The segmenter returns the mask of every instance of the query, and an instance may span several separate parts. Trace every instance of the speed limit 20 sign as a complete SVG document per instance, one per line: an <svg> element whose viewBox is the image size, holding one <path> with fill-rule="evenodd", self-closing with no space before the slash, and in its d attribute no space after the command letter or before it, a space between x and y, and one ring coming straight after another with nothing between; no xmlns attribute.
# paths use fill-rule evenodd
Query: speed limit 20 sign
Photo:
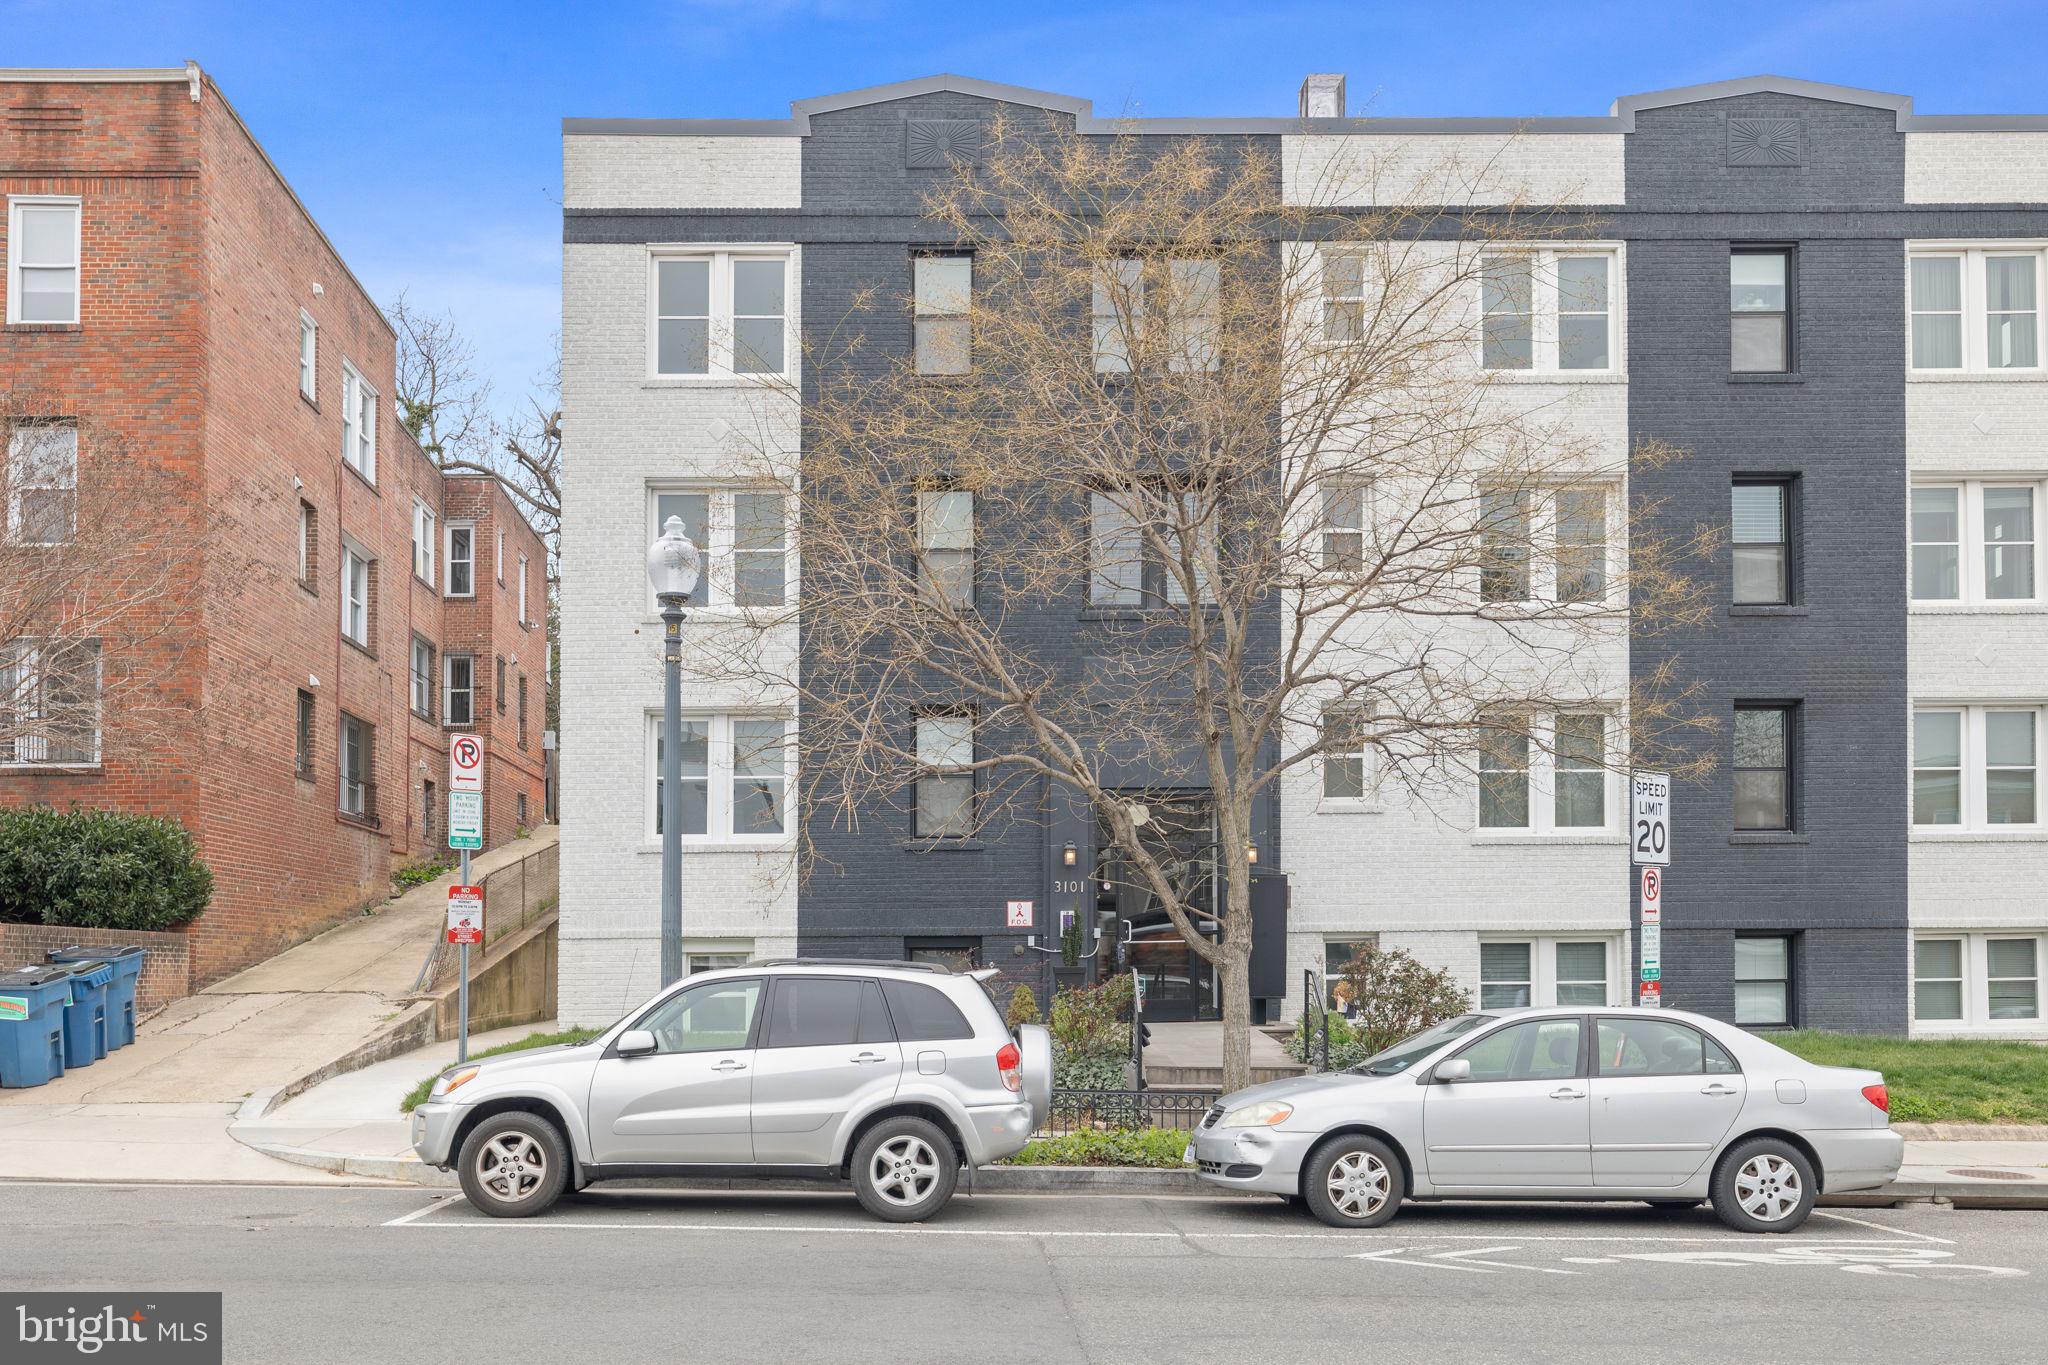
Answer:
<svg viewBox="0 0 2048 1365"><path fill-rule="evenodd" d="M1668 866L1670 861L1671 828L1670 823L1670 780L1666 773L1637 772L1631 777L1631 801L1630 842L1632 863L1639 865Z"/></svg>

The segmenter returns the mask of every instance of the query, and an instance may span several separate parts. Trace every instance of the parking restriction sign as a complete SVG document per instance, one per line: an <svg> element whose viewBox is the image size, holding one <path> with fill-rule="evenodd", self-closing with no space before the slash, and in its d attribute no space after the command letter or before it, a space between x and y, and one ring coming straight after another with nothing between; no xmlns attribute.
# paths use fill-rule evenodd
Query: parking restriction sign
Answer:
<svg viewBox="0 0 2048 1365"><path fill-rule="evenodd" d="M455 885L448 889L447 942L458 945L482 944L484 929L484 893L480 886Z"/></svg>
<svg viewBox="0 0 2048 1365"><path fill-rule="evenodd" d="M449 747L449 791L482 793L483 789L484 744L481 739L473 735L464 734L454 737Z"/></svg>

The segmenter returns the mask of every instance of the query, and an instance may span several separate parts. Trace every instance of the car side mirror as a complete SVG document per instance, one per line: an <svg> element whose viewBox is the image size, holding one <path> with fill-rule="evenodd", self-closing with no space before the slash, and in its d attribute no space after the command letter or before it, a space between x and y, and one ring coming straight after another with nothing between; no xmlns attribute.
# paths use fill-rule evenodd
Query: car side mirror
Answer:
<svg viewBox="0 0 2048 1365"><path fill-rule="evenodd" d="M1440 1063L1433 1069L1432 1078L1434 1082L1443 1083L1469 1080L1471 1076L1471 1063L1465 1058L1453 1058Z"/></svg>
<svg viewBox="0 0 2048 1365"><path fill-rule="evenodd" d="M615 1044L616 1052L622 1057L652 1054L658 1050L657 1040L651 1031L640 1029L631 1029L620 1034Z"/></svg>

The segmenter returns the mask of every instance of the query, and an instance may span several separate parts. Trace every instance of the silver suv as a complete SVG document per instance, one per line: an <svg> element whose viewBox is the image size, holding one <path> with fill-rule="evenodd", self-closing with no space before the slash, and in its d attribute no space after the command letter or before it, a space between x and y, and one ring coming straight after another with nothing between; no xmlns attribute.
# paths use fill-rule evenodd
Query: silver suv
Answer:
<svg viewBox="0 0 2048 1365"><path fill-rule="evenodd" d="M568 1190L622 1177L677 1176L849 1179L863 1207L889 1222L921 1221L944 1207L961 1174L1020 1151L1049 1110L1052 1073L1050 1035L1035 1025L1010 1034L978 973L959 975L937 965L849 960L775 959L693 976L669 988L588 1043L522 1052L449 1069L413 1114L412 1143L422 1162L457 1172L468 1202L492 1217L523 1217L545 1212Z"/></svg>

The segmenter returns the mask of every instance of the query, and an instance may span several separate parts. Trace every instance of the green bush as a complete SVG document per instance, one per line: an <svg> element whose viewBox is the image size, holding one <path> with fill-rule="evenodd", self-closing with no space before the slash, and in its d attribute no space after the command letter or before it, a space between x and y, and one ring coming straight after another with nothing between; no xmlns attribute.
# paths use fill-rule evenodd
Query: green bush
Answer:
<svg viewBox="0 0 2048 1365"><path fill-rule="evenodd" d="M1094 988L1070 987L1057 992L1052 1003L1048 1025L1053 1041L1054 1087L1061 1089L1124 1089L1132 1044L1130 1018L1134 988L1129 975L1119 975Z"/></svg>
<svg viewBox="0 0 2048 1365"><path fill-rule="evenodd" d="M61 813L43 806L0 811L0 921L125 930L166 930L186 922L205 910L214 882L188 831L174 819L110 811L75 809Z"/></svg>
<svg viewBox="0 0 2048 1365"><path fill-rule="evenodd" d="M1329 1016L1330 1068L1339 1069L1351 1066L1422 1030L1467 1011L1470 999L1450 971L1423 966L1403 950L1360 944L1341 977L1332 983L1332 994L1351 1009L1349 1016ZM1313 1042L1305 1019L1285 1043L1289 1053L1296 1061L1309 1061Z"/></svg>
<svg viewBox="0 0 2048 1365"><path fill-rule="evenodd" d="M1019 982L1013 990L1005 1015L1005 1023L1013 1032L1023 1025L1040 1023L1041 1016L1035 995L1029 986Z"/></svg>
<svg viewBox="0 0 2048 1365"><path fill-rule="evenodd" d="M1108 1131L1082 1130L1065 1136L1035 1139L1001 1164L1032 1165L1183 1168L1182 1155L1190 1138L1187 1132L1175 1129L1121 1129Z"/></svg>

